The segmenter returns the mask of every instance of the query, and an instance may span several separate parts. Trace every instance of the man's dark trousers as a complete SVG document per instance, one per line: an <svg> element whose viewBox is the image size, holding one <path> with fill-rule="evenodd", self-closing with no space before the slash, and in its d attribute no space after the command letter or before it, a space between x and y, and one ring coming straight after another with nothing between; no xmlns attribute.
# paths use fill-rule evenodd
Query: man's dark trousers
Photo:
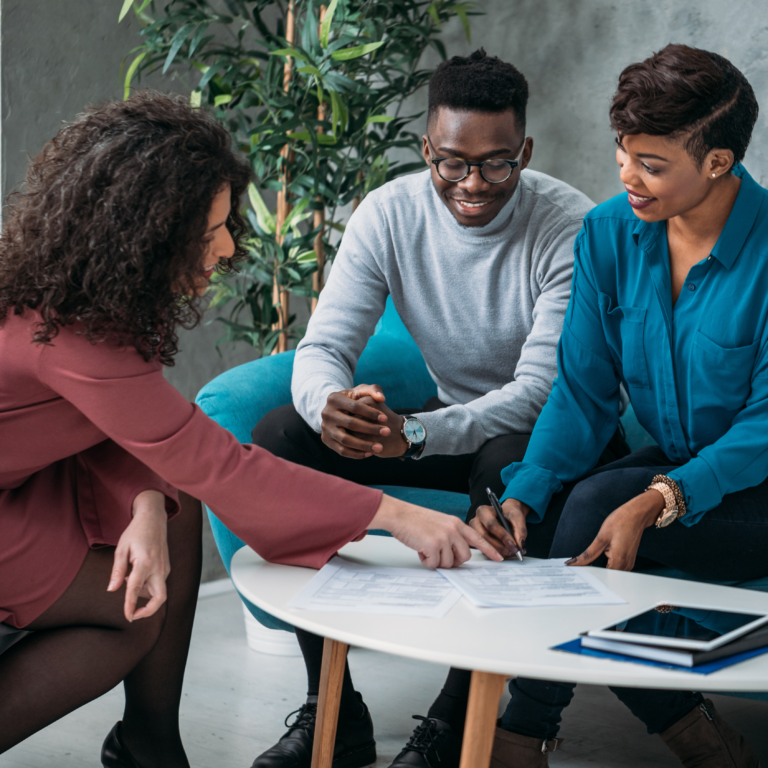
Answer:
<svg viewBox="0 0 768 768"><path fill-rule="evenodd" d="M469 494L471 503L467 518L473 517L477 506L488 503L485 487L490 487L499 497L505 490L499 474L506 466L523 458L530 438L530 434L511 434L492 438L476 452L458 455L432 455L419 460L390 458L349 459L341 456L323 443L320 435L311 428L298 413L293 405L286 405L271 411L257 425L252 433L253 443L284 459L364 485L390 485L434 489ZM421 407L397 410L400 415L434 411L447 406L434 396Z"/></svg>

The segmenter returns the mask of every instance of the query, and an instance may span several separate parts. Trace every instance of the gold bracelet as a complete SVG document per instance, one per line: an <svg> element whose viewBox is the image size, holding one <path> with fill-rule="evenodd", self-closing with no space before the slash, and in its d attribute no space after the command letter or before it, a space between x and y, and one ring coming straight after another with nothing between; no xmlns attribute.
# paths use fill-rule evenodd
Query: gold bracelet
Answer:
<svg viewBox="0 0 768 768"><path fill-rule="evenodd" d="M685 501L681 490L677 483L671 478L665 475L655 475L651 481L651 485L662 483L671 489L674 495L675 501L675 505L679 512L678 517L683 517L687 511Z"/></svg>

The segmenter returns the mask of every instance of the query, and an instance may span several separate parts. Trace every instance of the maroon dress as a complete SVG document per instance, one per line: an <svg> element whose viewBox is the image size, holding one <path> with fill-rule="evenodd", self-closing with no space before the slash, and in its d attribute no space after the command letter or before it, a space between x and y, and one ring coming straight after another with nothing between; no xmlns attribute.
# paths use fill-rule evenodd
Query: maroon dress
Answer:
<svg viewBox="0 0 768 768"><path fill-rule="evenodd" d="M380 503L382 492L289 463L256 446L239 444L233 435L216 424L163 379L161 363L146 363L134 348L87 342L75 326L68 326L48 345L31 342L40 315L28 309L22 316L9 315L0 330L0 621L21 629L50 607L73 581L90 547L115 546L131 519L132 500L142 490L155 489L165 494L168 513L175 514L179 508L176 488L204 501L226 526L269 561L319 568L342 546L364 534Z"/></svg>

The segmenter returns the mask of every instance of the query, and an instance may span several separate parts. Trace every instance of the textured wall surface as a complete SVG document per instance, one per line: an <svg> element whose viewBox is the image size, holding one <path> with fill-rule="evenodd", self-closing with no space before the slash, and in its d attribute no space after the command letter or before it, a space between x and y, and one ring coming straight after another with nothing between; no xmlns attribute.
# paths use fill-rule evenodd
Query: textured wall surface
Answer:
<svg viewBox="0 0 768 768"><path fill-rule="evenodd" d="M645 58L672 41L712 50L730 59L750 80L763 110L744 164L762 185L768 182L768 5L762 0L701 0L694 2L679 0L479 0L487 15L472 19L472 43L468 45L460 25L454 22L445 30L444 41L450 55L465 55L481 45L490 53L514 64L528 77L530 89L527 133L536 139L532 168L562 178L600 203L623 189L618 179L613 136L608 127L608 108L622 68ZM418 111L425 107L426 97L422 95ZM429 62L433 67L438 61L434 55Z"/></svg>
<svg viewBox="0 0 768 768"><path fill-rule="evenodd" d="M517 65L527 77L531 88L527 133L536 139L532 168L557 176L600 202L621 191L606 112L620 72L628 64L641 59L670 42L681 42L713 50L731 59L750 79L763 109L745 164L760 183L768 184L768 7L763 0L685 0L478 0L487 15L473 19L473 42L468 44L458 21L444 29L444 41L450 55L468 53L483 44L487 51ZM130 16L118 27L119 0L79 0L75 4L56 0L2 0L2 103L1 166L3 199L23 178L28 154L36 154L64 120L71 120L86 104L121 95L120 62L137 43L138 26ZM190 400L207 381L228 368L256 357L256 352L244 345L223 348L221 357L213 347L220 334L218 322L183 333L177 365L167 371L167 378ZM223 575L208 531L205 540L204 580ZM406 105L406 115L426 109L425 91ZM155 79L152 84L167 91L179 87L171 78ZM438 57L431 55L423 64L437 65Z"/></svg>

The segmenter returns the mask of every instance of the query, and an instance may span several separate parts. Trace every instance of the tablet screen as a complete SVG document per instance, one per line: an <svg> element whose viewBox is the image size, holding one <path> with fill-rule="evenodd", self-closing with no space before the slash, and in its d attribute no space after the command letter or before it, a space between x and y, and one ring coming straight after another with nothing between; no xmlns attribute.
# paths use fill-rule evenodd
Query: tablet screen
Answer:
<svg viewBox="0 0 768 768"><path fill-rule="evenodd" d="M614 625L603 628L602 633L630 633L635 635L658 636L660 632L661 618L670 614L689 620L680 625L681 632L675 633L675 637L706 642L744 627L764 617L764 614L754 613L738 613L729 611L681 606L659 611L656 607Z"/></svg>

